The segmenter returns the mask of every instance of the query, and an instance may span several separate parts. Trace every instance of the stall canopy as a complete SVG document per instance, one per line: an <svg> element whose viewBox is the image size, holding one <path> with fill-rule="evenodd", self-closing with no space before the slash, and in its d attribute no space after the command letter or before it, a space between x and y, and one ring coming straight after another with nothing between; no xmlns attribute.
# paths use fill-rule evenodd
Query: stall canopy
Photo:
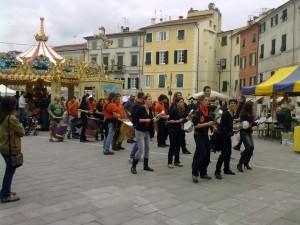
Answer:
<svg viewBox="0 0 300 225"><path fill-rule="evenodd" d="M16 91L9 88L2 84L0 86L0 95L3 96L12 96L16 95Z"/></svg>
<svg viewBox="0 0 300 225"><path fill-rule="evenodd" d="M269 96L275 93L288 93L292 94L300 92L300 66L290 66L292 67L287 67L281 68L276 71L273 76L268 79L260 84L255 86L251 86L242 88L242 94L247 95L254 95Z"/></svg>

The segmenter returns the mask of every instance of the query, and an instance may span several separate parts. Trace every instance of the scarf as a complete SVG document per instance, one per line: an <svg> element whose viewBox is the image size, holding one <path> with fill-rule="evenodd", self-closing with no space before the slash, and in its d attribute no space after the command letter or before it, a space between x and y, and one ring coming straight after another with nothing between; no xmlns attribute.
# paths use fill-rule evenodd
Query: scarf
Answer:
<svg viewBox="0 0 300 225"><path fill-rule="evenodd" d="M205 117L209 116L208 115L208 107L202 104L200 104L200 110Z"/></svg>

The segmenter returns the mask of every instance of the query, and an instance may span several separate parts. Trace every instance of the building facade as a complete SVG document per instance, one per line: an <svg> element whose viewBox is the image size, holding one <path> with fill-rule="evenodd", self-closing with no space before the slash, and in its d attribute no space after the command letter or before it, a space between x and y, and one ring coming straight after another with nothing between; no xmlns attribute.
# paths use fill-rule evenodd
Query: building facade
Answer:
<svg viewBox="0 0 300 225"><path fill-rule="evenodd" d="M185 19L181 17L177 20L171 20L150 25L141 29L145 33L144 44L144 60L142 86L142 90L151 94L155 100L161 94L170 95L177 91L182 92L184 97L197 92L200 92L205 85L209 85L215 90L218 85L218 81L215 76L216 67L215 63L217 34L221 28L221 15L218 9L211 6L209 10L200 11L191 9Z"/></svg>
<svg viewBox="0 0 300 225"><path fill-rule="evenodd" d="M77 44L58 46L54 47L53 49L64 58L66 59L70 59L71 58L76 62L80 62L81 60L85 60L85 57L87 53L87 44L85 43L81 44Z"/></svg>
<svg viewBox="0 0 300 225"><path fill-rule="evenodd" d="M238 29L222 32L218 34L217 49L216 63L217 67L217 76L219 80L219 84L218 91L222 93L231 97L236 97L239 92L238 83L239 85L240 51L240 32L245 28L240 28Z"/></svg>
<svg viewBox="0 0 300 225"><path fill-rule="evenodd" d="M277 68L299 64L300 64L300 0L291 0L286 3L275 9L258 22L259 26L259 55L258 72L260 80L264 80L271 76Z"/></svg>
<svg viewBox="0 0 300 225"><path fill-rule="evenodd" d="M109 77L113 79L124 80L124 87L123 95L135 94L140 88L140 81L142 73L142 69L143 63L142 64L143 52L143 31L129 31L129 27L125 28L122 27L122 32L118 33L108 34L105 35L105 30L102 35L98 35L86 37L87 43L88 52L86 55L86 61L90 62L94 61L101 65L103 64L106 71Z"/></svg>

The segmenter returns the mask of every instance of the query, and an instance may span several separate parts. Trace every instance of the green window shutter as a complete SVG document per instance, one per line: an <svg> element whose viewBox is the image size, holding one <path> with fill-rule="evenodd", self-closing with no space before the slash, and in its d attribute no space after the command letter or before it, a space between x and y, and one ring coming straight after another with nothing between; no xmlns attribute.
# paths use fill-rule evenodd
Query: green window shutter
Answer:
<svg viewBox="0 0 300 225"><path fill-rule="evenodd" d="M130 89L130 78L128 78L127 81L127 89Z"/></svg>
<svg viewBox="0 0 300 225"><path fill-rule="evenodd" d="M158 66L159 62L159 52L156 52L156 63Z"/></svg>
<svg viewBox="0 0 300 225"><path fill-rule="evenodd" d="M135 78L136 84L136 89L139 89L139 78Z"/></svg>
<svg viewBox="0 0 300 225"><path fill-rule="evenodd" d="M174 64L177 64L177 50L175 50L174 53Z"/></svg>
<svg viewBox="0 0 300 225"><path fill-rule="evenodd" d="M165 51L165 64L168 64L168 51Z"/></svg>
<svg viewBox="0 0 300 225"><path fill-rule="evenodd" d="M187 61L187 50L184 50L184 62L186 65Z"/></svg>
<svg viewBox="0 0 300 225"><path fill-rule="evenodd" d="M183 86L183 74L177 74L176 81L177 79L177 88L182 88Z"/></svg>
<svg viewBox="0 0 300 225"><path fill-rule="evenodd" d="M164 88L165 86L165 76L163 75L159 75L159 88Z"/></svg>

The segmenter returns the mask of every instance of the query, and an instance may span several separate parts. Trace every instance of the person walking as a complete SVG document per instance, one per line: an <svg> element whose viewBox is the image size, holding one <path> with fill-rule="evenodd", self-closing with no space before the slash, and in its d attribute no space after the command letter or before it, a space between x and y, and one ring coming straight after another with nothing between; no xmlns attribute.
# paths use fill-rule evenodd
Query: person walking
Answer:
<svg viewBox="0 0 300 225"><path fill-rule="evenodd" d="M253 154L254 148L254 144L252 134L253 132L252 127L256 125L254 122L253 109L253 102L249 101L250 102L246 102L241 112L240 119L242 126L240 133L241 140L245 147L245 151L241 152L241 156L238 165L237 163L237 168L239 172L243 172L243 167L244 167L249 170L253 170L252 169L249 164L250 161Z"/></svg>
<svg viewBox="0 0 300 225"><path fill-rule="evenodd" d="M60 101L61 101L60 97L56 96L54 98L54 102L49 104L48 108L48 112L50 117L49 116L50 122L50 137L49 141L52 142L54 142L54 130L56 126L57 126L59 122L62 118L64 112L63 109L62 105Z"/></svg>
<svg viewBox="0 0 300 225"><path fill-rule="evenodd" d="M1 203L6 203L21 200L15 193L11 191L11 186L12 182L16 169L11 165L11 161L10 156L15 155L21 153L21 137L25 135L24 129L14 114L16 109L17 104L17 100L13 97L2 97L0 103L0 151L3 158L5 162L6 166L4 175L1 189L0 194Z"/></svg>
<svg viewBox="0 0 300 225"><path fill-rule="evenodd" d="M137 174L136 167L138 163L138 162L141 158L142 154L144 154L144 170L147 171L153 172L155 170L150 167L149 166L149 154L150 146L149 148L150 142L150 135L151 131L153 128L153 115L151 107L152 107L152 100L150 95L146 95L145 98L145 103L142 105L139 104L136 108L136 112L134 114L135 133L137 146L137 151L134 158L132 162L131 173L133 174Z"/></svg>
<svg viewBox="0 0 300 225"><path fill-rule="evenodd" d="M26 111L25 109L26 105L26 101L25 96L26 98L26 92L21 92L21 96L20 96L18 101L19 117L19 121L23 126L24 128L26 125Z"/></svg>
<svg viewBox="0 0 300 225"><path fill-rule="evenodd" d="M235 175L235 174L230 168L231 151L232 145L231 138L233 135L233 126L234 114L236 110L237 100L235 99L230 99L229 102L229 106L228 110L223 111L221 118L219 129L219 132L221 143L220 147L221 153L217 161L215 175L216 179L222 179L221 170L221 168L224 161L224 174L231 175Z"/></svg>
<svg viewBox="0 0 300 225"><path fill-rule="evenodd" d="M89 95L87 94L83 96L81 101L80 104L78 111L80 113L80 117L82 125L80 135L80 142L87 142L87 139L85 134L87 127L89 111L88 104L88 99Z"/></svg>
<svg viewBox="0 0 300 225"><path fill-rule="evenodd" d="M202 95L199 99L199 107L195 113L192 119L194 126L194 138L196 145L196 150L194 154L192 166L192 179L194 183L198 183L198 178L200 173L200 178L210 180L211 178L207 173L207 169L210 162L210 144L208 134L208 129L214 125L215 123L209 115L208 104L209 106L209 97Z"/></svg>

